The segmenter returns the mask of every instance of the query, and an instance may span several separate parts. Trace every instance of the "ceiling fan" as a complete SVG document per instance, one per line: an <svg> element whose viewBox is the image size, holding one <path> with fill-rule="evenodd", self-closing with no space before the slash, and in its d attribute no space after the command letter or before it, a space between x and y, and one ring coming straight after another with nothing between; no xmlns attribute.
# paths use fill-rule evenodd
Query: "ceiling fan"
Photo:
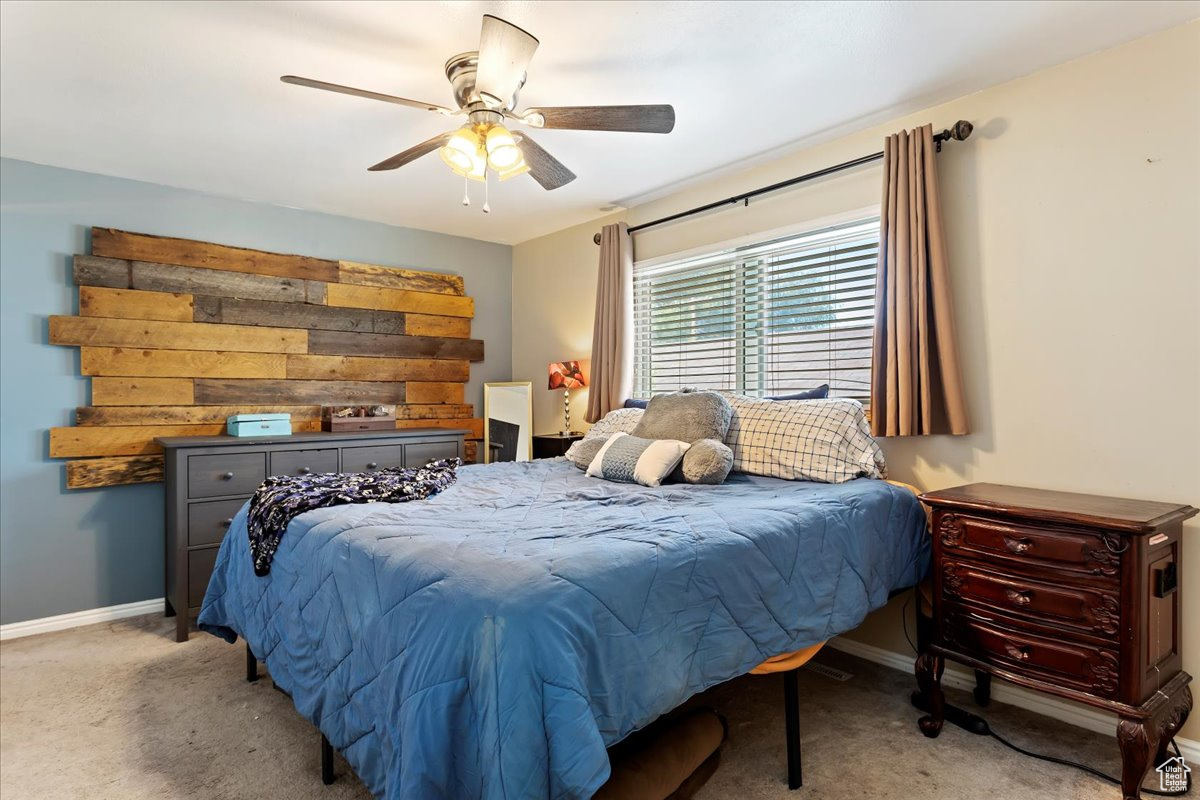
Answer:
<svg viewBox="0 0 1200 800"><path fill-rule="evenodd" d="M532 128L667 133L674 128L675 114L671 105L583 106L529 108L516 112L519 92L526 81L526 70L539 44L535 37L511 23L491 15L483 15L479 50L454 55L445 65L445 75L451 84L458 109L291 75L281 76L283 82L411 107L451 117L465 115L468 123L457 130L437 135L368 168L372 171L393 170L436 150L457 175L486 183L489 170L502 180L528 172L545 190L554 190L574 180L577 176L540 146L526 132L510 132L502 123L509 120Z"/></svg>

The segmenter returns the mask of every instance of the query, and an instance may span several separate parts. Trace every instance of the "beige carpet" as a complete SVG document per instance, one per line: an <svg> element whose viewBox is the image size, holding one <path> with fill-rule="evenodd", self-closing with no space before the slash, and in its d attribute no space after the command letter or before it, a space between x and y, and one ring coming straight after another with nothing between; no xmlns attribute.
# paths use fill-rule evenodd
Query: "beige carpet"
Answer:
<svg viewBox="0 0 1200 800"><path fill-rule="evenodd" d="M85 798L148 800L152 798L263 798L335 800L370 797L340 757L334 786L320 785L318 734L265 679L251 685L244 681L244 650L200 633L183 645L172 641L173 623L155 616L9 641L0 645L0 795L6 800ZM795 794L786 790L780 677L745 677L715 688L696 700L716 707L730 721L730 735L719 770L699 796L705 800L732 798L752 800L925 800L931 798L1019 800L1045 798L1114 800L1119 790L1075 771L1027 759L990 740L950 727L933 742L919 735L908 699L911 677L828 649L816 660L855 674L848 683L805 672L801 688L805 786ZM984 712L995 728L1025 747L1084 760L1115 774L1119 761L1114 740L995 703ZM954 702L970 705L967 696L951 692Z"/></svg>

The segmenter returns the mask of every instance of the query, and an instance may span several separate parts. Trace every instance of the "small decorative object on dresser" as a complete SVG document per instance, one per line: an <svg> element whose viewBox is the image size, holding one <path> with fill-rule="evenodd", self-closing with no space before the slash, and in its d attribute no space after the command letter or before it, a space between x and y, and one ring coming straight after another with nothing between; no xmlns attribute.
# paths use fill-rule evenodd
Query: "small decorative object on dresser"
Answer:
<svg viewBox="0 0 1200 800"><path fill-rule="evenodd" d="M548 366L548 390L562 389L564 394L564 421L561 433L568 436L571 432L570 407L569 403L570 390L585 387L587 383L578 361L551 362Z"/></svg>
<svg viewBox="0 0 1200 800"><path fill-rule="evenodd" d="M227 418L227 434L236 437L284 436L292 434L291 413L252 413L232 415Z"/></svg>
<svg viewBox="0 0 1200 800"><path fill-rule="evenodd" d="M198 615L221 541L236 514L268 476L334 472L364 472L397 467L421 467L433 460L463 456L463 430L417 429L398 431L394 429L388 432L310 433L256 439L227 436L171 437L156 439L164 451L166 490L166 562L165 581L166 615L176 615L176 640L187 640L189 620Z"/></svg>
<svg viewBox="0 0 1200 800"><path fill-rule="evenodd" d="M1170 741L1184 723L1191 708L1190 675L1181 669L1181 613L1179 564L1181 560L1182 522L1198 512L1192 506L1102 497L987 484L975 484L923 494L933 513L933 637L916 662L917 677L930 713L919 721L926 736L937 737L943 722L944 701L940 681L946 657L1018 685L1081 702L1119 715L1117 738L1123 756L1122 789L1124 800L1135 800L1148 770L1165 760Z"/></svg>
<svg viewBox="0 0 1200 800"><path fill-rule="evenodd" d="M584 438L582 433L573 432L568 434L558 433L533 436L533 458L537 459L546 458L552 458L564 455L573 443Z"/></svg>
<svg viewBox="0 0 1200 800"><path fill-rule="evenodd" d="M326 431L341 432L372 430L396 430L396 407L392 405L333 405L322 407L322 429Z"/></svg>

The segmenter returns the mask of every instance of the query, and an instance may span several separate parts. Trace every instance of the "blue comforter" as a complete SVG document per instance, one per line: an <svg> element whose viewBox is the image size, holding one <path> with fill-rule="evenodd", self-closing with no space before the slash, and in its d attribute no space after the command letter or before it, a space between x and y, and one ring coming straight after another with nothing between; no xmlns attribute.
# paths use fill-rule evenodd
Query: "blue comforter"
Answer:
<svg viewBox="0 0 1200 800"><path fill-rule="evenodd" d="M854 628L894 590L920 581L930 560L925 515L912 493L873 479L830 485L734 475L722 486L669 485L652 489L589 479L563 458L462 468L457 485L424 502L333 507L305 513L290 523L268 577L256 578L248 549L245 507L223 541L199 619L201 628L232 641L241 634L303 714L342 752L372 793L384 798L587 798L609 777L606 748L707 687L743 674L769 657L813 644Z"/></svg>

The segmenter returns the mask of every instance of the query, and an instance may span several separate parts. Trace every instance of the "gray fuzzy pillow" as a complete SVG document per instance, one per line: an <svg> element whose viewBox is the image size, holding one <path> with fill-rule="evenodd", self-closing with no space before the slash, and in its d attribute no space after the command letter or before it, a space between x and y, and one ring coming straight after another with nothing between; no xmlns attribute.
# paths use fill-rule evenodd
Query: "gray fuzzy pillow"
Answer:
<svg viewBox="0 0 1200 800"><path fill-rule="evenodd" d="M576 443L568 456L579 469L586 471L600 450L607 441L608 437L594 437L589 439L584 439Z"/></svg>
<svg viewBox="0 0 1200 800"><path fill-rule="evenodd" d="M704 439L693 443L670 478L674 482L684 482L692 484L709 484L714 485L723 483L732 469L733 461L733 451L722 442L716 439Z"/></svg>
<svg viewBox="0 0 1200 800"><path fill-rule="evenodd" d="M654 439L669 439L691 443L703 439L725 440L732 418L732 408L728 400L716 391L686 391L656 395L649 402L640 422L631 434L636 437Z"/></svg>

